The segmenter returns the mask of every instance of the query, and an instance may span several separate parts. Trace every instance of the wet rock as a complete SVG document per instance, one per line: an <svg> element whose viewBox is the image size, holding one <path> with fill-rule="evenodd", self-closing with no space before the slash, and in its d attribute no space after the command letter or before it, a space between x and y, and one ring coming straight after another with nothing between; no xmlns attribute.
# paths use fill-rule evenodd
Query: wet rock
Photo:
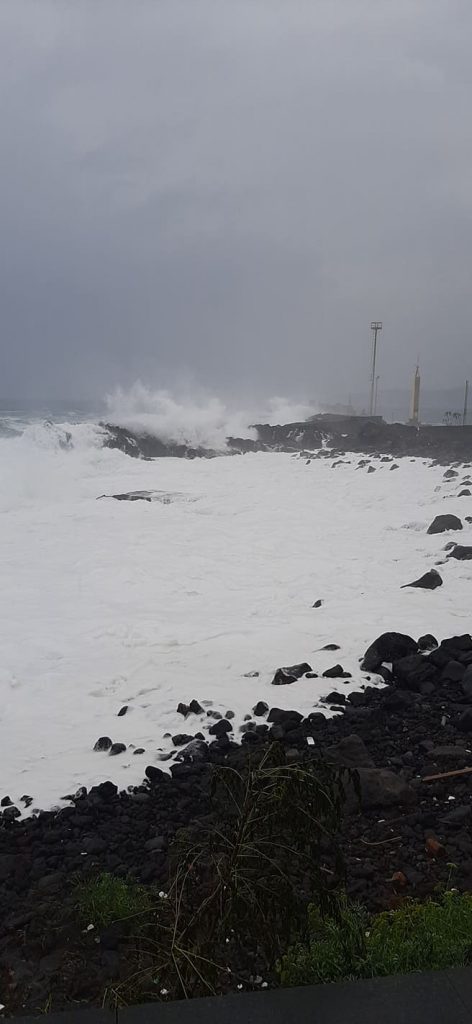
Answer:
<svg viewBox="0 0 472 1024"><path fill-rule="evenodd" d="M471 496L472 493L470 489L466 488L464 488L458 493L458 497L467 496Z"/></svg>
<svg viewBox="0 0 472 1024"><path fill-rule="evenodd" d="M398 464L395 463L390 466L390 471L397 470L399 468Z"/></svg>
<svg viewBox="0 0 472 1024"><path fill-rule="evenodd" d="M122 717L126 715L129 708L129 706L128 705L124 705L119 711L117 717Z"/></svg>
<svg viewBox="0 0 472 1024"><path fill-rule="evenodd" d="M6 821L11 821L17 818L21 817L21 811L17 807L13 806L6 806L3 812L3 819Z"/></svg>
<svg viewBox="0 0 472 1024"><path fill-rule="evenodd" d="M427 531L428 534L439 534L447 531L462 530L462 521L456 516L451 514L437 515L430 525Z"/></svg>
<svg viewBox="0 0 472 1024"><path fill-rule="evenodd" d="M364 656L361 667L365 671L377 672L383 662L389 663L402 658L417 651L417 643L409 636L404 634L393 632L387 632L378 637L370 646L367 650Z"/></svg>
<svg viewBox="0 0 472 1024"><path fill-rule="evenodd" d="M216 722L210 727L209 732L210 734L218 738L232 731L232 725L226 718Z"/></svg>
<svg viewBox="0 0 472 1024"><path fill-rule="evenodd" d="M9 796L4 796L6 797L3 797L0 803L0 806L3 807L13 806L13 802Z"/></svg>
<svg viewBox="0 0 472 1024"><path fill-rule="evenodd" d="M335 643L329 643L320 649L323 651L335 651L340 650L340 645L339 645Z"/></svg>
<svg viewBox="0 0 472 1024"><path fill-rule="evenodd" d="M259 678L260 673L257 671L250 671L246 673L245 672L243 677L246 678Z"/></svg>
<svg viewBox="0 0 472 1024"><path fill-rule="evenodd" d="M445 471L443 475L444 479L450 479L454 478L458 476L458 472L453 469L449 469Z"/></svg>
<svg viewBox="0 0 472 1024"><path fill-rule="evenodd" d="M459 560L468 560L472 559L472 546L457 545L457 543L447 556L449 558L453 558Z"/></svg>
<svg viewBox="0 0 472 1024"><path fill-rule="evenodd" d="M104 736L99 738L96 742L94 746L94 751L109 751L112 746L112 740L108 737Z"/></svg>
<svg viewBox="0 0 472 1024"><path fill-rule="evenodd" d="M156 783L165 781L167 778L166 773L161 769L152 765L150 765L145 768L145 775L151 784L156 784Z"/></svg>
<svg viewBox="0 0 472 1024"><path fill-rule="evenodd" d="M278 668L272 681L272 685L285 685L293 683L307 672L312 671L311 666L307 663L302 663L288 667Z"/></svg>
<svg viewBox="0 0 472 1024"><path fill-rule="evenodd" d="M441 682L460 682L464 676L465 672L465 667L459 661L451 660L443 669L441 675Z"/></svg>
<svg viewBox="0 0 472 1024"><path fill-rule="evenodd" d="M319 608L323 605L323 601L320 599L319 599L315 601L313 605L313 608Z"/></svg>
<svg viewBox="0 0 472 1024"><path fill-rule="evenodd" d="M325 703L333 705L338 705L340 706L346 704L346 696L335 691L333 691L328 694L320 698Z"/></svg>
<svg viewBox="0 0 472 1024"><path fill-rule="evenodd" d="M417 588L431 590L435 589L443 584L442 578L437 570L431 569L418 579L408 584L402 586L401 589L410 588Z"/></svg>
<svg viewBox="0 0 472 1024"><path fill-rule="evenodd" d="M118 743L113 743L109 751L109 756L116 756L120 754L125 752L127 748L125 744L120 742L116 742Z"/></svg>
<svg viewBox="0 0 472 1024"><path fill-rule="evenodd" d="M310 679L319 678L318 673L314 672L307 672L305 678Z"/></svg>
<svg viewBox="0 0 472 1024"><path fill-rule="evenodd" d="M267 704L263 701L259 701L253 708L253 714L257 717L262 717L268 714L269 708Z"/></svg>
<svg viewBox="0 0 472 1024"><path fill-rule="evenodd" d="M351 678L351 674L347 672L343 669L342 665L338 664L323 672L323 678L341 678L345 679L347 678Z"/></svg>
<svg viewBox="0 0 472 1024"><path fill-rule="evenodd" d="M438 647L438 642L435 637L431 634L427 634L420 637L418 641L418 649L423 652L432 650Z"/></svg>
<svg viewBox="0 0 472 1024"><path fill-rule="evenodd" d="M398 686L402 689L410 690L416 692L421 692L421 687L423 683L430 682L436 678L436 667L430 663L428 658L420 654L414 654L393 663L393 674Z"/></svg>
<svg viewBox="0 0 472 1024"><path fill-rule="evenodd" d="M142 755L144 752L145 754L145 748L139 747L133 751L133 755L135 756L138 755Z"/></svg>
<svg viewBox="0 0 472 1024"><path fill-rule="evenodd" d="M194 735L184 734L177 734L172 737L173 744L177 747L182 746L190 742L194 739Z"/></svg>
<svg viewBox="0 0 472 1024"><path fill-rule="evenodd" d="M203 714L204 710L197 700L193 699L189 705L182 702L177 706L177 712L185 717L189 714Z"/></svg>

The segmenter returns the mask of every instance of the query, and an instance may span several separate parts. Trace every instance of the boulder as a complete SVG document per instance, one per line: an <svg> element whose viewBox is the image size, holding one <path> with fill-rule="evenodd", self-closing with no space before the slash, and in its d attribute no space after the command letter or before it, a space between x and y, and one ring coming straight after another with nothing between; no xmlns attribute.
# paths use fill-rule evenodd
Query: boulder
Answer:
<svg viewBox="0 0 472 1024"><path fill-rule="evenodd" d="M427 634L422 636L418 640L418 647L419 651L430 651L438 647L438 641L432 634Z"/></svg>
<svg viewBox="0 0 472 1024"><path fill-rule="evenodd" d="M313 608L319 608L322 606L323 602L321 599L319 599L315 601L313 605Z"/></svg>
<svg viewBox="0 0 472 1024"><path fill-rule="evenodd" d="M104 736L99 738L96 742L94 746L94 751L107 751L111 749L112 745L112 740L108 737Z"/></svg>
<svg viewBox="0 0 472 1024"><path fill-rule="evenodd" d="M437 515L430 525L427 531L428 534L437 534L453 530L462 530L462 521L456 516L451 514Z"/></svg>
<svg viewBox="0 0 472 1024"><path fill-rule="evenodd" d="M431 569L420 578L408 584L402 586L401 589L410 588L418 588L422 589L433 590L442 585L443 581L439 573L435 569Z"/></svg>
<svg viewBox="0 0 472 1024"><path fill-rule="evenodd" d="M286 685L294 682L308 672L312 671L311 666L307 663L301 663L293 666L278 668L272 681L272 685Z"/></svg>
<svg viewBox="0 0 472 1024"><path fill-rule="evenodd" d="M459 497L466 496L471 496L472 493L470 489L466 488L463 488L458 494Z"/></svg>
<svg viewBox="0 0 472 1024"><path fill-rule="evenodd" d="M183 746L189 743L194 739L194 735L182 734L177 734L171 738L174 746L178 747L179 746Z"/></svg>
<svg viewBox="0 0 472 1024"><path fill-rule="evenodd" d="M441 682L459 682L463 679L465 672L465 666L458 661L452 659L443 669L441 673Z"/></svg>
<svg viewBox="0 0 472 1024"><path fill-rule="evenodd" d="M361 804L364 810L368 810L372 808L387 808L400 805L410 806L416 803L417 798L414 790L401 776L387 769L381 769L365 767L359 767L357 771L361 797ZM346 811L355 811L359 804L353 783L348 785L347 790Z"/></svg>
<svg viewBox="0 0 472 1024"><path fill-rule="evenodd" d="M126 715L129 708L129 705L124 705L126 706L122 706L117 715L117 717L122 717Z"/></svg>
<svg viewBox="0 0 472 1024"><path fill-rule="evenodd" d="M109 756L115 756L125 752L127 748L125 744L120 742L116 742L118 743L113 743L109 751Z"/></svg>
<svg viewBox="0 0 472 1024"><path fill-rule="evenodd" d="M259 701L253 708L253 714L257 717L263 717L268 713L269 709L267 704L263 701Z"/></svg>
<svg viewBox="0 0 472 1024"><path fill-rule="evenodd" d="M455 478L458 476L458 472L453 469L449 469L445 471L443 475L444 479L450 479Z"/></svg>
<svg viewBox="0 0 472 1024"><path fill-rule="evenodd" d="M332 763L355 768L369 768L374 767L374 762L363 740L357 734L352 734L340 740L340 742L329 747L323 752L326 759Z"/></svg>
<svg viewBox="0 0 472 1024"><path fill-rule="evenodd" d="M393 674L399 688L409 690L415 692L421 692L422 684L432 681L436 676L436 667L430 663L428 658L420 654L414 654L393 663Z"/></svg>
<svg viewBox="0 0 472 1024"><path fill-rule="evenodd" d="M296 711L280 709L281 708L272 708L269 713L267 721L275 725L281 725L284 729L289 730L297 727L303 721L303 715Z"/></svg>
<svg viewBox="0 0 472 1024"><path fill-rule="evenodd" d="M210 728L209 731L210 735L216 736L218 738L232 731L233 728L230 721L225 718L215 722Z"/></svg>
<svg viewBox="0 0 472 1024"><path fill-rule="evenodd" d="M456 727L462 732L472 732L472 708L467 708L460 716L458 720L455 723Z"/></svg>
<svg viewBox="0 0 472 1024"><path fill-rule="evenodd" d="M343 669L342 665L338 664L329 669L323 672L323 678L351 678L351 674L347 672Z"/></svg>
<svg viewBox="0 0 472 1024"><path fill-rule="evenodd" d="M460 545L456 544L446 557L453 558L459 560L468 560L472 559L472 546Z"/></svg>
<svg viewBox="0 0 472 1024"><path fill-rule="evenodd" d="M363 671L368 671L377 672L383 662L393 662L417 651L417 643L409 636L401 633L393 632L387 632L378 637L370 646L365 653L361 666Z"/></svg>

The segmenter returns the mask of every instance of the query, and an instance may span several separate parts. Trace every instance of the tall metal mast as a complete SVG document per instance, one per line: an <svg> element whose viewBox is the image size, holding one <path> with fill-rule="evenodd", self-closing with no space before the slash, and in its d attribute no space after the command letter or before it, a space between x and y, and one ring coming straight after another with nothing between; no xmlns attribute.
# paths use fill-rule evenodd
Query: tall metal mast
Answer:
<svg viewBox="0 0 472 1024"><path fill-rule="evenodd" d="M379 321L371 322L371 330L373 334L372 365L371 380L370 413L371 417L374 413L375 403L376 366L377 352L377 339L378 333L383 327L383 323Z"/></svg>

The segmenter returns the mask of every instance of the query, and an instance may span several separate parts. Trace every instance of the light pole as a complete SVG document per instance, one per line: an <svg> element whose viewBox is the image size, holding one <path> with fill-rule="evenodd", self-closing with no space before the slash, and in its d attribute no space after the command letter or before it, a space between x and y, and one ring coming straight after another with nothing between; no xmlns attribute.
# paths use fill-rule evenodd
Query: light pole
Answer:
<svg viewBox="0 0 472 1024"><path fill-rule="evenodd" d="M377 413L378 392L379 380L380 378L378 374L376 377L375 384L374 405L374 415L378 414Z"/></svg>
<svg viewBox="0 0 472 1024"><path fill-rule="evenodd" d="M378 333L383 327L383 323L379 321L371 322L371 330L373 334L372 369L371 378L370 414L370 416L374 415L376 374L375 373L376 369L377 347L377 339Z"/></svg>

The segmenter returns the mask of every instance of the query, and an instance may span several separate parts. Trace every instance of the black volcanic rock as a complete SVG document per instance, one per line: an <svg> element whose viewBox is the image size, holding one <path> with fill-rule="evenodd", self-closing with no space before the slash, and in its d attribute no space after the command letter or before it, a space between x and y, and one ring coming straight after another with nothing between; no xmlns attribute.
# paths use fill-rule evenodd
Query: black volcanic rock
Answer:
<svg viewBox="0 0 472 1024"><path fill-rule="evenodd" d="M431 590L435 589L443 584L442 578L437 570L431 569L420 578L408 584L402 586L401 589L412 588L417 588Z"/></svg>
<svg viewBox="0 0 472 1024"><path fill-rule="evenodd" d="M434 649L438 647L438 642L436 638L431 634L427 634L418 638L418 649L421 651L429 651Z"/></svg>
<svg viewBox="0 0 472 1024"><path fill-rule="evenodd" d="M472 546L465 546L456 544L446 557L461 560L468 560L472 559Z"/></svg>
<svg viewBox="0 0 472 1024"><path fill-rule="evenodd" d="M377 672L384 662L390 663L417 651L417 643L409 636L405 634L394 632L387 632L378 637L370 646L365 653L361 666L363 671L368 671Z"/></svg>
<svg viewBox="0 0 472 1024"><path fill-rule="evenodd" d="M448 531L455 530L462 530L463 528L461 520L456 516L451 514L437 515L430 525L427 531L428 534L437 534Z"/></svg>
<svg viewBox="0 0 472 1024"><path fill-rule="evenodd" d="M287 685L292 683L303 676L306 673L312 671L311 666L307 663L302 663L288 667L278 668L272 681L272 685Z"/></svg>

